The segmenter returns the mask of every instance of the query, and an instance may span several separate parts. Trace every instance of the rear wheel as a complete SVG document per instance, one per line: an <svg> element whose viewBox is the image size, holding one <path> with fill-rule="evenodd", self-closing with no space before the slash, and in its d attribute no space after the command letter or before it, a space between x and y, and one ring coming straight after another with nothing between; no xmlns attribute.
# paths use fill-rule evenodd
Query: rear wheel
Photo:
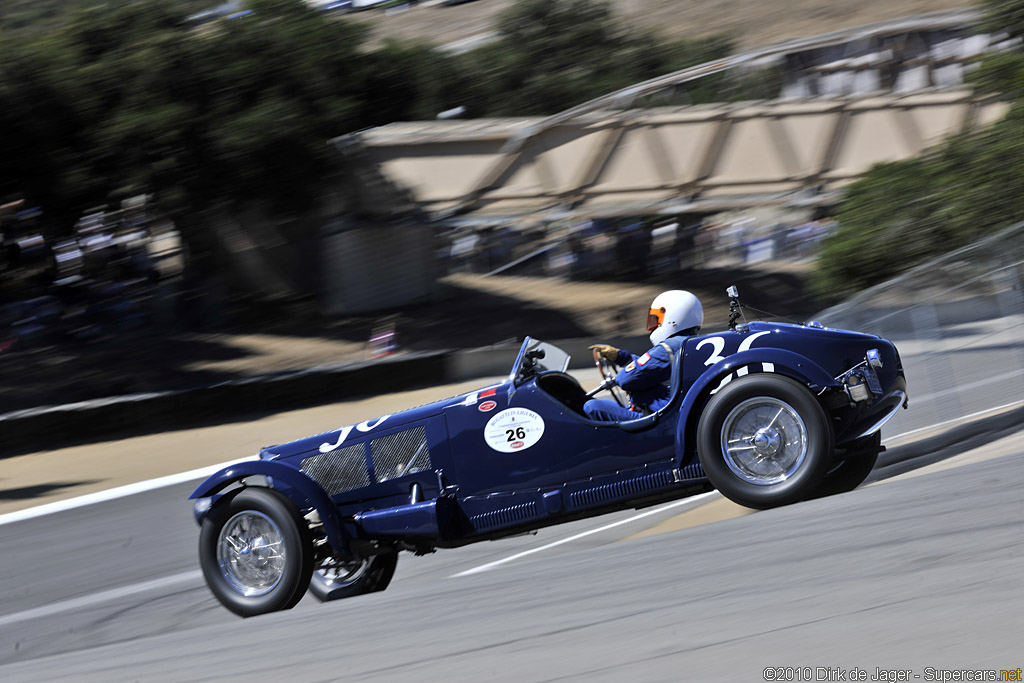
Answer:
<svg viewBox="0 0 1024 683"><path fill-rule="evenodd" d="M813 497L822 497L844 493L854 490L863 483L873 470L881 451L881 432L875 434L860 440L851 445L843 454L844 459L832 465L831 469L827 472L819 489L814 493Z"/></svg>
<svg viewBox="0 0 1024 683"><path fill-rule="evenodd" d="M312 544L308 528L295 507L285 496L271 489L251 487L223 499L206 515L201 528L199 547L200 564L210 590L226 608L244 617L292 608L308 588L313 565Z"/></svg>
<svg viewBox="0 0 1024 683"><path fill-rule="evenodd" d="M722 494L741 505L762 509L789 504L812 496L822 481L834 453L832 428L822 407L806 387L782 375L759 373L730 382L713 396L702 414L698 427L698 450L702 466L711 481Z"/></svg>
<svg viewBox="0 0 1024 683"><path fill-rule="evenodd" d="M310 592L320 601L331 601L384 590L392 579L397 563L397 552L391 552L344 563L330 560L314 572L310 585Z"/></svg>

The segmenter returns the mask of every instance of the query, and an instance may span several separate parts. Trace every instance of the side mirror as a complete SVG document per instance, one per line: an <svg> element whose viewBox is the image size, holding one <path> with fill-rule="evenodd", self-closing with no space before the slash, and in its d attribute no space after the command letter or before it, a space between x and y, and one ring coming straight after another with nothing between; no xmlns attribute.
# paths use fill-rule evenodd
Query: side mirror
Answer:
<svg viewBox="0 0 1024 683"><path fill-rule="evenodd" d="M738 288L734 285L728 287L726 291L727 295L731 298L738 298Z"/></svg>

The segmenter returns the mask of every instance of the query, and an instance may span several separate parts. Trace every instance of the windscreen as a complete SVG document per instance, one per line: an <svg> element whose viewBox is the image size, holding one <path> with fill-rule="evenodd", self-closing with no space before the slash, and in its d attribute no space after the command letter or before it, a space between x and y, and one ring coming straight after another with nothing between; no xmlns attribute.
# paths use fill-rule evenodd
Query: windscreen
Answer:
<svg viewBox="0 0 1024 683"><path fill-rule="evenodd" d="M571 356L558 347L527 336L518 355L510 377L514 382L518 383L539 373L552 370L564 372L568 367Z"/></svg>

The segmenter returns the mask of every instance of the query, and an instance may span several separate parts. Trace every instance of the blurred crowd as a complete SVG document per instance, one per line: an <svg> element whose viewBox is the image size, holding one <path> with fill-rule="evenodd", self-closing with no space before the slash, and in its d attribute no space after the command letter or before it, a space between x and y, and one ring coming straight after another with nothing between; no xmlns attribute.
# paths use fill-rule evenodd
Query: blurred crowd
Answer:
<svg viewBox="0 0 1024 683"><path fill-rule="evenodd" d="M184 256L178 234L169 222L154 221L146 211L145 197L137 197L114 210L96 209L80 217L71 231L55 237L46 230L42 212L15 202L0 207L0 351L33 349L60 343L85 343L109 338L187 330L205 330L223 326L229 300L227 274L184 269ZM582 280L645 280L701 268L735 267L767 261L804 260L814 257L823 239L838 227L833 219L788 222L743 215L693 221L665 219L647 221L618 219L559 220L525 225L457 226L441 233L437 254L438 274L463 273L548 276ZM375 329L368 343L373 356L394 352L395 331L385 326Z"/></svg>
<svg viewBox="0 0 1024 683"><path fill-rule="evenodd" d="M743 217L720 220L674 220L646 221L611 219L590 219L567 224L558 222L527 227L498 226L466 226L454 229L443 236L439 257L445 272L461 272L557 276L575 279L637 279L696 268L739 265L782 260L799 261L813 258L819 251L822 240L836 230L839 224L832 218L814 219L790 223Z"/></svg>
<svg viewBox="0 0 1024 683"><path fill-rule="evenodd" d="M0 351L63 341L89 341L110 335L145 330L159 313L156 304L161 283L180 272L180 257L175 236L155 234L146 210L144 197L126 201L116 212L98 208L79 218L70 234L54 237L47 234L43 212L15 201L0 208Z"/></svg>

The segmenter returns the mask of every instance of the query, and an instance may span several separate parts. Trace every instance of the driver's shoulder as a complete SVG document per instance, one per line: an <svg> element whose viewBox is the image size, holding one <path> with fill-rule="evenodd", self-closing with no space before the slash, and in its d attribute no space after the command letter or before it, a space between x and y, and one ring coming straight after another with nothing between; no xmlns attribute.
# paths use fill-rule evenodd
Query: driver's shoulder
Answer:
<svg viewBox="0 0 1024 683"><path fill-rule="evenodd" d="M663 346L659 344L651 348L636 359L635 363L638 367L642 367L652 365L658 366L670 362L670 352Z"/></svg>
<svg viewBox="0 0 1024 683"><path fill-rule="evenodd" d="M670 337L662 341L658 346L662 353L667 357L672 353L684 353L686 342L688 338L687 336L676 336L674 337Z"/></svg>

